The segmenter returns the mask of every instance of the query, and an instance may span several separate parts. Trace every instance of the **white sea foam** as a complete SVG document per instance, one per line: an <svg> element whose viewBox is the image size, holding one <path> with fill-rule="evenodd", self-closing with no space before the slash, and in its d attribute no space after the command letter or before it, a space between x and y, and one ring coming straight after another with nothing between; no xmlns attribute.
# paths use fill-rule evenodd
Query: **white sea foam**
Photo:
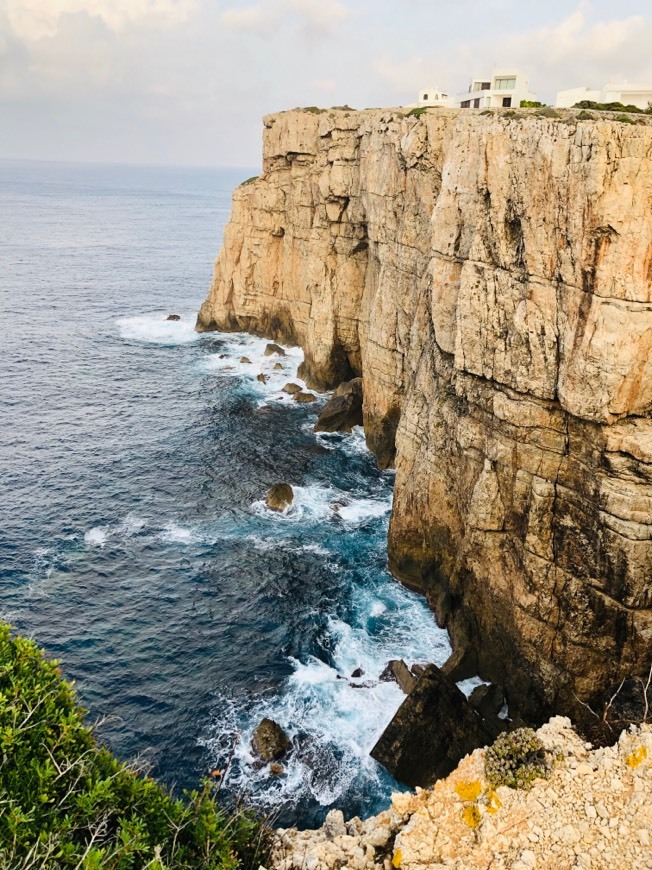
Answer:
<svg viewBox="0 0 652 870"><path fill-rule="evenodd" d="M380 682L379 677L390 658L403 658L410 664L431 661L441 664L449 656L450 648L446 634L437 627L425 603L386 575L372 588L359 588L355 611L345 620L333 616L328 619L331 654L330 663L310 655L305 661L289 658L293 671L275 697L253 702L246 710L221 702L215 722L215 734L240 732L229 787L236 791L247 790L267 806L280 806L288 802L296 803L310 799L322 806L348 800L346 796L361 789L388 788L387 775L368 754L405 696L394 682ZM285 761L286 775L282 778L270 777L267 767L256 771L250 745L253 729L265 715L277 721L293 740L295 748ZM218 757L223 748L220 737L203 741ZM356 679L350 675L359 667L363 675ZM224 709L229 709L229 722L225 719Z"/></svg>
<svg viewBox="0 0 652 870"><path fill-rule="evenodd" d="M245 334L237 333L222 336L224 340L220 351L204 357L199 364L202 371L228 377L232 377L242 381L258 400L258 406L278 403L293 404L292 396L283 392L283 387L289 382L295 383L305 392L310 392L318 396L317 392L309 390L304 381L296 375L304 356L300 347L285 347L285 356L274 354L265 357L265 350L270 341ZM260 374L265 375L265 382L257 379Z"/></svg>
<svg viewBox="0 0 652 870"><path fill-rule="evenodd" d="M159 535L160 540L169 543L190 544L202 540L202 535L197 531L187 527L182 526L174 522L168 522Z"/></svg>
<svg viewBox="0 0 652 870"><path fill-rule="evenodd" d="M135 535L144 529L147 524L147 520L129 513L124 519L115 529L116 533L127 538Z"/></svg>
<svg viewBox="0 0 652 870"><path fill-rule="evenodd" d="M358 525L368 519L385 516L391 509L391 495L377 498L363 498L355 497L339 489L318 484L303 486L293 486L294 498L292 504L282 511L271 511L266 508L264 499L258 500L252 504L252 510L257 514L278 523L287 522L298 523L304 521L321 522L329 520L334 521L340 520L349 525Z"/></svg>
<svg viewBox="0 0 652 870"><path fill-rule="evenodd" d="M102 527L93 527L84 534L84 538L85 544L89 547L95 547L104 548L108 537L108 532L106 528Z"/></svg>
<svg viewBox="0 0 652 870"><path fill-rule="evenodd" d="M168 321L165 314L150 314L119 319L116 323L120 334L123 339L139 341L152 344L173 345L187 344L196 341L199 337L194 328L194 317L186 316L179 321Z"/></svg>

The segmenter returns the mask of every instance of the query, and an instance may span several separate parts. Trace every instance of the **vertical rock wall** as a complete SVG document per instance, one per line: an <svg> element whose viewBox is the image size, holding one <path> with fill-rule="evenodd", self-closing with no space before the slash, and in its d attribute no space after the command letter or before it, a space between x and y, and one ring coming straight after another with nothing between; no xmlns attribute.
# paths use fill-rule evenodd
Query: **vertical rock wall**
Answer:
<svg viewBox="0 0 652 870"><path fill-rule="evenodd" d="M570 111L557 118L433 110L416 119L394 111L331 112L294 111L266 117L263 176L238 188L211 290L198 318L198 329L244 329L303 346L306 358L304 375L313 386L328 388L354 375L363 376L365 429L369 445L383 466L396 463L397 479L389 539L390 566L397 577L427 595L439 620L485 677L504 683L512 707L537 720L552 712L587 713L578 699L598 706L605 691L625 674L646 672L652 650L652 125L580 120Z"/></svg>

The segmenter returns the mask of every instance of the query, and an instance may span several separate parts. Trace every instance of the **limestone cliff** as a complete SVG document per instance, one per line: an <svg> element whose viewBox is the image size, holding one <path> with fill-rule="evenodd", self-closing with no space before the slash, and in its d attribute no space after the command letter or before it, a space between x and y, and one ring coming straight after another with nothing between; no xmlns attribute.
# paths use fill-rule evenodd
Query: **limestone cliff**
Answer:
<svg viewBox="0 0 652 870"><path fill-rule="evenodd" d="M473 647L468 667L505 686L511 708L539 722L551 712L586 713L578 699L598 706L605 690L627 673L647 673L652 648L652 126L604 119L579 120L573 111L549 119L529 113L432 110L417 118L396 111L330 112L293 111L265 117L263 176L238 188L210 293L199 314L198 329L247 330L303 346L305 377L314 387L329 388L354 375L363 376L366 439L383 467L395 462L397 477L389 540L390 568L399 579L424 592L458 648Z"/></svg>

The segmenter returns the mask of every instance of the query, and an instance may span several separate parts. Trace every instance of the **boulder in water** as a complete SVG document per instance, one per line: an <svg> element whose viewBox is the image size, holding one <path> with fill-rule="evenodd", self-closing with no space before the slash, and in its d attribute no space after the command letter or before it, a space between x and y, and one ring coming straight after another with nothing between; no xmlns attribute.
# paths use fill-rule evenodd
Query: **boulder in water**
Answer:
<svg viewBox="0 0 652 870"><path fill-rule="evenodd" d="M266 347L264 353L265 356L270 356L274 354L281 356L285 356L285 350L277 344L273 343L269 343Z"/></svg>
<svg viewBox="0 0 652 870"><path fill-rule="evenodd" d="M301 392L301 388L297 383L289 382L282 388L283 392L293 395L294 394Z"/></svg>
<svg viewBox="0 0 652 870"><path fill-rule="evenodd" d="M362 677L364 674L363 668L359 667L352 672L351 677L355 679Z"/></svg>
<svg viewBox="0 0 652 870"><path fill-rule="evenodd" d="M477 748L493 743L494 737L460 690L437 666L430 663L383 733L371 752L372 757L389 770L398 781L410 786L427 786L452 772L463 757Z"/></svg>
<svg viewBox="0 0 652 870"><path fill-rule="evenodd" d="M403 660L390 660L378 679L382 682L396 682L405 694L409 694L415 686L417 679L410 671L406 664Z"/></svg>
<svg viewBox="0 0 652 870"><path fill-rule="evenodd" d="M288 736L279 724L272 719L264 718L253 732L251 743L252 750L263 762L277 761L285 755L292 745Z"/></svg>
<svg viewBox="0 0 652 870"><path fill-rule="evenodd" d="M292 503L294 496L292 487L286 483L279 483L272 486L267 493L266 502L267 508L276 511L282 511Z"/></svg>
<svg viewBox="0 0 652 870"><path fill-rule="evenodd" d="M180 321L181 317L177 314L169 314L166 319L168 321Z"/></svg>
<svg viewBox="0 0 652 870"><path fill-rule="evenodd" d="M273 367L273 370L279 371L277 370L283 370L283 366L280 362L276 362Z"/></svg>
<svg viewBox="0 0 652 870"><path fill-rule="evenodd" d="M240 358L240 363L245 364L251 364L251 360L248 357L244 356Z"/></svg>
<svg viewBox="0 0 652 870"><path fill-rule="evenodd" d="M311 403L316 401L316 396L311 393L301 391L293 394L293 398L295 402L302 403Z"/></svg>
<svg viewBox="0 0 652 870"><path fill-rule="evenodd" d="M363 416L362 412L363 396L362 378L356 378L340 385L335 391L331 399L327 401L320 413L314 431L333 432L339 431L350 432L354 426L363 424Z"/></svg>
<svg viewBox="0 0 652 870"><path fill-rule="evenodd" d="M265 384L267 383L267 376L263 373L259 373L257 376L256 380L262 383Z"/></svg>

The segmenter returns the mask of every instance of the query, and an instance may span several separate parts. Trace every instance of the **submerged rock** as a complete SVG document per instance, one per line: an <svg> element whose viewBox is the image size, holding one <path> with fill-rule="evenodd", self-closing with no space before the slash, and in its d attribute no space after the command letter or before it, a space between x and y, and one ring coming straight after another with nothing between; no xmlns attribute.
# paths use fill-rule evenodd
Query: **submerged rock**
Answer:
<svg viewBox="0 0 652 870"><path fill-rule="evenodd" d="M411 673L404 660L391 660L384 669L379 678L381 682L396 682L405 694L409 694L417 683L417 677Z"/></svg>
<svg viewBox="0 0 652 870"><path fill-rule="evenodd" d="M285 350L281 347L274 343L269 343L266 347L264 353L265 356L270 356L274 354L281 356L285 356Z"/></svg>
<svg viewBox="0 0 652 870"><path fill-rule="evenodd" d="M311 403L317 400L314 394L301 391L293 394L293 398L295 402L302 403Z"/></svg>
<svg viewBox="0 0 652 870"><path fill-rule="evenodd" d="M169 314L166 319L168 321L180 321L181 317L177 314Z"/></svg>
<svg viewBox="0 0 652 870"><path fill-rule="evenodd" d="M398 781L410 786L425 786L450 773L464 756L476 749L493 742L493 736L460 690L433 664L426 666L424 672L383 733L371 752L372 757L384 766Z"/></svg>
<svg viewBox="0 0 652 870"><path fill-rule="evenodd" d="M275 511L282 511L293 503L294 493L292 487L286 483L279 483L272 486L269 490L266 497L266 507Z"/></svg>
<svg viewBox="0 0 652 870"><path fill-rule="evenodd" d="M363 424L362 408L363 404L363 393L362 378L356 378L340 385L335 391L334 395L324 406L320 413L314 428L318 432L334 432L339 431L350 432L354 426Z"/></svg>
<svg viewBox="0 0 652 870"><path fill-rule="evenodd" d="M283 757L292 746L291 741L281 726L273 720L268 718L264 718L257 727L253 733L251 743L252 750L263 762L276 761Z"/></svg>

